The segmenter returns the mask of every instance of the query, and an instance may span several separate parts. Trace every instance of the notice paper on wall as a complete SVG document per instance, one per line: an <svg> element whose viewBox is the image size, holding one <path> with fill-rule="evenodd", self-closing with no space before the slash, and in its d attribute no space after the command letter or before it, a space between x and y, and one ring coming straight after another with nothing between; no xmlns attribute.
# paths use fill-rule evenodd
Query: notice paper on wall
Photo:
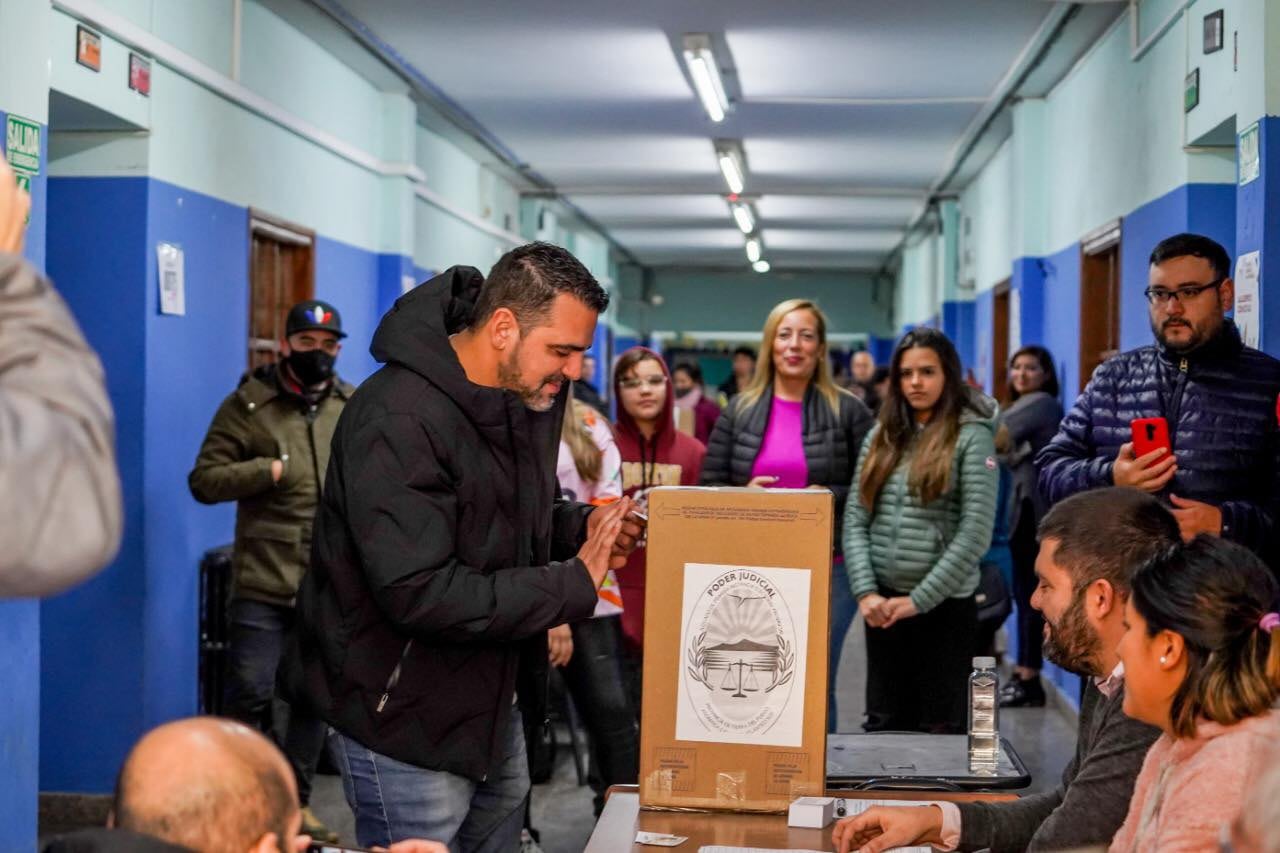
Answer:
<svg viewBox="0 0 1280 853"><path fill-rule="evenodd" d="M1237 260L1234 280L1235 286L1235 300L1234 319L1245 345L1257 349L1260 343L1261 310L1259 285L1260 255L1258 251L1241 254Z"/></svg>
<svg viewBox="0 0 1280 853"><path fill-rule="evenodd" d="M182 248L172 243L158 243L157 248L160 313L170 315L185 315L185 308L184 256Z"/></svg>
<svg viewBox="0 0 1280 853"><path fill-rule="evenodd" d="M803 742L805 669L808 649L810 571L804 570L690 563L685 566L681 642L682 656L676 724L677 740L800 747Z"/></svg>

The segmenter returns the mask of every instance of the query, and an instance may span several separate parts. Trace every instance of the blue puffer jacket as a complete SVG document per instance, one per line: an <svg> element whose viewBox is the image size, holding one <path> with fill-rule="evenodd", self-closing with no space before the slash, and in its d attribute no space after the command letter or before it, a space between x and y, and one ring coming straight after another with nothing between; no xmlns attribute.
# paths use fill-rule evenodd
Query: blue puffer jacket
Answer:
<svg viewBox="0 0 1280 853"><path fill-rule="evenodd" d="M1280 430L1277 426L1277 397L1280 392L1280 361L1243 345L1235 324L1228 320L1219 334L1201 348L1182 356L1155 344L1118 355L1100 366L1055 436L1037 457L1040 489L1051 504L1083 490L1112 485L1112 467L1121 445L1131 440L1131 420L1162 416L1168 420L1178 471L1164 493L1217 505L1223 513L1223 536L1248 547L1271 562L1274 551L1270 541L1280 516Z"/></svg>

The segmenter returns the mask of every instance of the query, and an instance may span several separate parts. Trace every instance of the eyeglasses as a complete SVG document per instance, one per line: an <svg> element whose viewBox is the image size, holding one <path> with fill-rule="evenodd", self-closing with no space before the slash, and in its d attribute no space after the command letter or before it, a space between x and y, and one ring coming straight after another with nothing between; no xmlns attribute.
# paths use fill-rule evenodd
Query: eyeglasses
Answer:
<svg viewBox="0 0 1280 853"><path fill-rule="evenodd" d="M1226 281L1225 276L1206 284L1187 286L1183 286L1173 290L1162 288L1149 288L1143 291L1150 304L1164 306L1169 304L1171 300L1177 300L1180 305L1185 305L1187 301L1195 298L1205 291L1218 288Z"/></svg>
<svg viewBox="0 0 1280 853"><path fill-rule="evenodd" d="M637 390L644 386L654 389L659 389L666 385L667 381L667 377L663 376L651 376L646 378L630 378L619 380L620 387L625 390Z"/></svg>

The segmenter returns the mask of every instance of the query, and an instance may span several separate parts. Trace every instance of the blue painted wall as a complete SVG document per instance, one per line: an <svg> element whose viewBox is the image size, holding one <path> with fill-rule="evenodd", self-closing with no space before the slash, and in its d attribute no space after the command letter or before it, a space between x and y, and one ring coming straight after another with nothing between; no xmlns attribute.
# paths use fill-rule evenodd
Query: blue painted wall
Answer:
<svg viewBox="0 0 1280 853"><path fill-rule="evenodd" d="M941 329L951 339L959 354L962 365L966 370L974 367L976 355L976 343L974 318L975 307L973 301L946 301L942 306Z"/></svg>
<svg viewBox="0 0 1280 853"><path fill-rule="evenodd" d="M0 690L4 697L0 702L0 821L7 843L13 844L15 849L34 849L37 841L37 809L39 784L40 698L41 653L40 644L41 611L39 602L30 600L0 601ZM41 127L41 172L31 183L32 209L23 254L40 269L45 267L45 252L47 128ZM0 109L0 127L4 126L7 114ZM4 134L0 132L0 157L4 150Z"/></svg>
<svg viewBox="0 0 1280 853"><path fill-rule="evenodd" d="M103 361L117 418L117 448L126 504L125 540L120 556L101 576L83 587L43 604L43 695L40 762L42 790L108 792L127 748L150 726L197 710L198 566L202 553L233 538L234 505L201 506L188 493L186 478L216 407L236 386L246 359L249 253L248 210L159 180L140 178L54 178L49 186L51 271ZM318 236L316 293L340 307L348 336L339 362L341 374L358 383L376 367L367 350L383 302L399 289L401 272L412 268L406 258L369 252ZM154 246L160 241L180 244L185 254L186 314L180 317L159 314ZM94 708L94 727L84 726L84 708Z"/></svg>
<svg viewBox="0 0 1280 853"><path fill-rule="evenodd" d="M896 344L896 339L891 337L882 337L873 335L868 338L868 349L877 365L883 365L887 366L891 361L893 352Z"/></svg>
<svg viewBox="0 0 1280 853"><path fill-rule="evenodd" d="M1011 290L1018 292L1020 311L1020 341L1010 341L1020 346L1044 341L1045 327L1044 292L1045 268L1043 259L1031 257L1018 258L1014 263L1011 280Z"/></svg>

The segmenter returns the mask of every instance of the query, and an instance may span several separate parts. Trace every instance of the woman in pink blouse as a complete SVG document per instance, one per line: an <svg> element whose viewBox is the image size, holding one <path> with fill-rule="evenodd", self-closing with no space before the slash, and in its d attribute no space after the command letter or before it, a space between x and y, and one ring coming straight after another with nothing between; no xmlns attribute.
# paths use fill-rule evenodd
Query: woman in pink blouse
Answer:
<svg viewBox="0 0 1280 853"><path fill-rule="evenodd" d="M1125 671L1124 713L1161 728L1164 732L1149 751L1134 790L1126 820L1113 840L1110 851L1164 852L1217 850L1224 825L1234 822L1241 813L1249 781L1256 776L1265 746L1280 737L1280 713L1274 707L1280 692L1280 617L1273 609L1279 587L1267 567L1251 551L1224 540L1203 535L1156 558L1137 572L1125 613L1127 631L1118 649Z"/></svg>

